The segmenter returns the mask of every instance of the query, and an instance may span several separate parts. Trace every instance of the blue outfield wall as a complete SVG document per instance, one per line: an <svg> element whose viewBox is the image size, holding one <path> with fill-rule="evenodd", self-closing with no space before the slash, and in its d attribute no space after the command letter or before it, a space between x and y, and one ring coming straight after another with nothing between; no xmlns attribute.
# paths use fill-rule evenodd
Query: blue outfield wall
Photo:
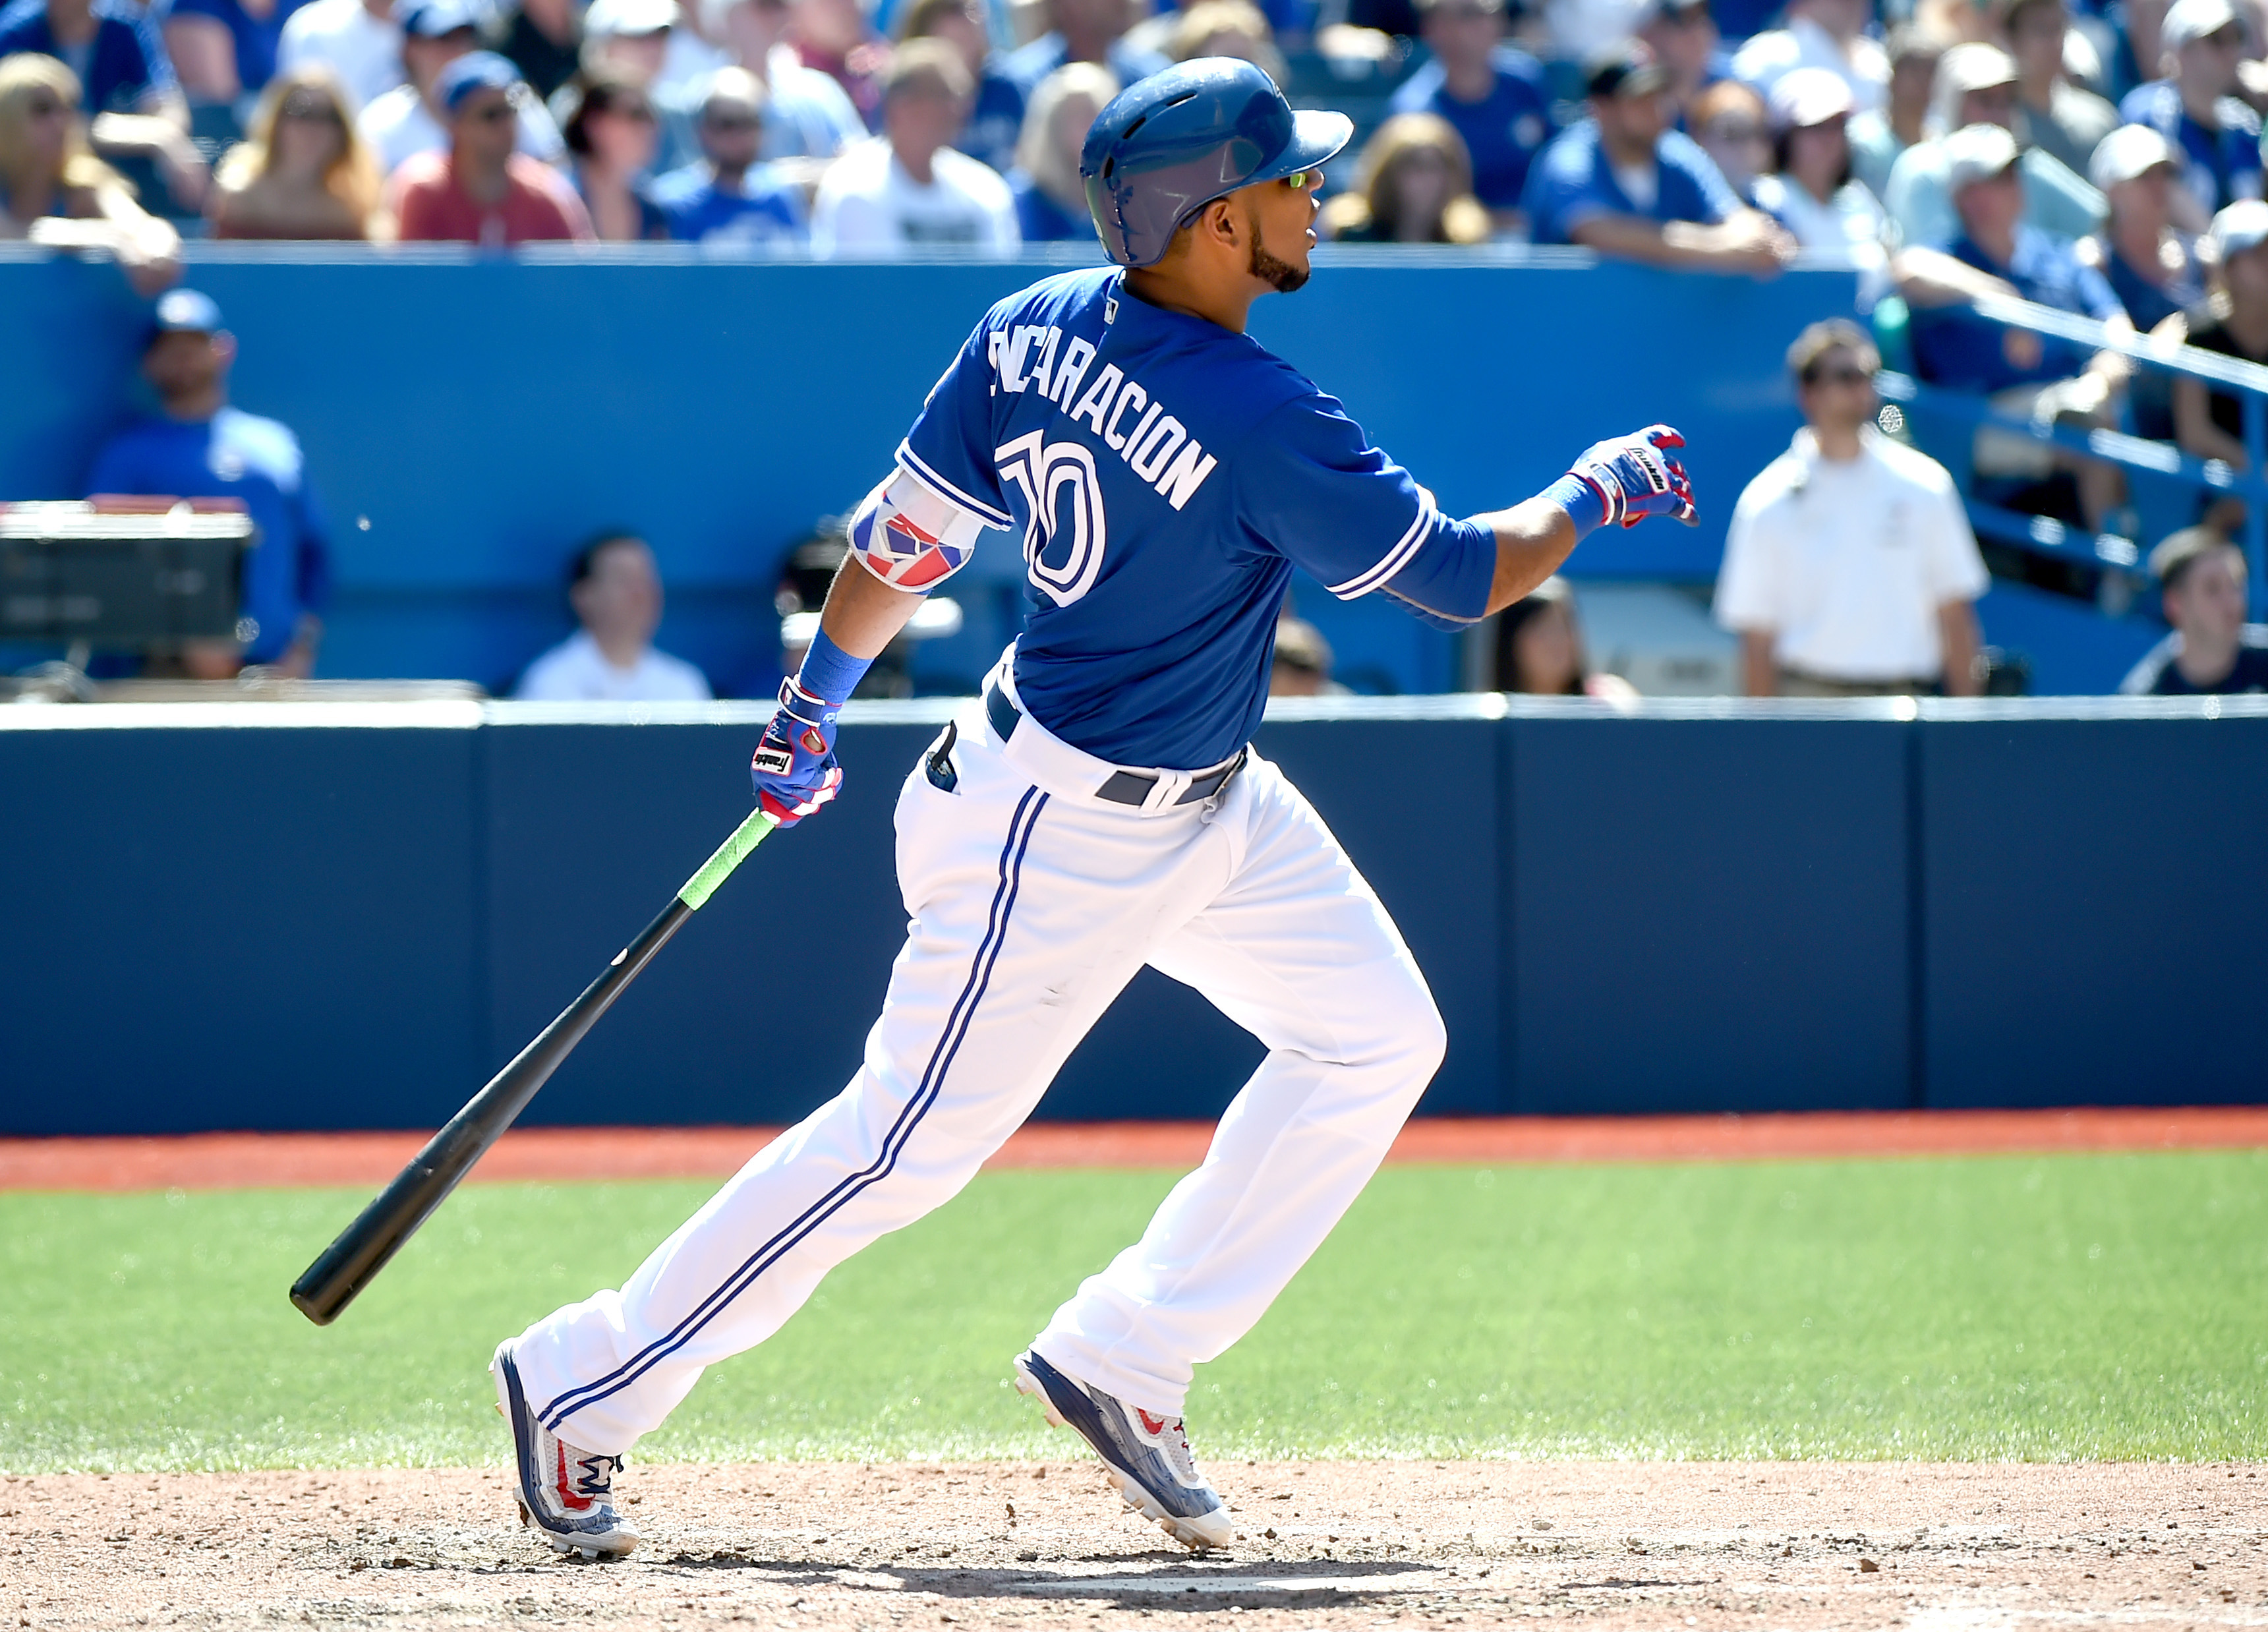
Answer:
<svg viewBox="0 0 2268 1632"><path fill-rule="evenodd" d="M1055 268L1049 261L873 265L722 260L657 251L512 261L438 248L387 251L193 245L188 282L216 297L240 342L235 401L294 427L335 528L340 587L322 665L329 676L464 677L498 691L568 627L560 578L570 554L597 526L628 524L654 541L673 599L661 643L696 661L731 695L766 695L777 674L772 596L785 555L821 516L846 512L880 474L932 384L990 303ZM1458 514L1499 507L1541 489L1588 442L1660 420L1684 427L1705 519L1697 529L1650 526L1587 544L1584 575L1709 579L1738 489L1786 445L1797 423L1781 354L1804 323L1852 308L1850 272L1798 268L1769 283L1592 263L1581 253L1344 253L1324 254L1307 289L1255 308L1254 334L1310 374ZM113 268L0 245L0 343L15 389L0 395L0 499L77 496L99 444L146 399L135 369L148 313ZM1303 581L1298 604L1334 641L1344 671L1365 689L1447 690L1456 683L1449 641L1375 602L1338 603ZM1012 635L1019 542L995 533L957 589L972 613L964 636L923 650L919 673L941 691L975 680Z"/></svg>
<svg viewBox="0 0 2268 1632"><path fill-rule="evenodd" d="M2260 1100L2268 863L2253 834L2268 796L2268 700L1634 705L1470 697L1279 702L1258 741L1307 791L1399 921L1442 1006L1452 1043L1426 1111L1574 1113ZM14 957L0 994L0 1134L434 1127L581 989L747 810L746 756L763 711L751 704L640 710L444 703L59 707L0 709L0 910ZM950 704L858 705L841 738L847 791L821 817L770 842L689 924L547 1087L527 1120L558 1124L779 1122L795 1119L848 1080L904 928L889 858L896 786ZM1258 1058L1257 1046L1186 989L1145 972L1072 1057L1040 1114L1071 1119L1214 1115Z"/></svg>

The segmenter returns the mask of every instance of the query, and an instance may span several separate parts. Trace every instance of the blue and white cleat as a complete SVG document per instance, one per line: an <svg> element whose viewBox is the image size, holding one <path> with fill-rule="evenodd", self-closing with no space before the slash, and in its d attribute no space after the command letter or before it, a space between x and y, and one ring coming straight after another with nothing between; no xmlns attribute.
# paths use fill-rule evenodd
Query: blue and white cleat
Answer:
<svg viewBox="0 0 2268 1632"><path fill-rule="evenodd" d="M1028 1350L1012 1362L1018 1392L1039 1400L1051 1425L1074 1429L1096 1450L1128 1508L1155 1522L1192 1551L1224 1546L1234 1538L1224 1501L1195 1468L1182 1417L1159 1417L1066 1376Z"/></svg>
<svg viewBox="0 0 2268 1632"><path fill-rule="evenodd" d="M619 1456L591 1453L566 1443L545 1429L526 1403L509 1340L497 1349L491 1364L501 1412L512 1427L520 1519L557 1552L593 1559L625 1556L638 1545L640 1534L618 1513L611 1499L611 1478L623 1465Z"/></svg>

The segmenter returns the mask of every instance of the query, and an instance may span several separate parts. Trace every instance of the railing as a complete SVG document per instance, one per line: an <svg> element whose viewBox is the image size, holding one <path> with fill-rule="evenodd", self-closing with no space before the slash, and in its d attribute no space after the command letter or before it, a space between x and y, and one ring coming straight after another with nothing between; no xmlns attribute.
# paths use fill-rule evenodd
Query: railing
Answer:
<svg viewBox="0 0 2268 1632"><path fill-rule="evenodd" d="M2242 543L2250 569L2250 613L2257 621L2268 609L2268 368L2191 347L2114 333L2100 320L2006 297L1984 297L1972 303L1977 313L1989 321L2123 355L2139 364L2234 390L2242 396L2250 471L2237 472L2221 460L2199 460L2174 445L2105 429L2082 430L2060 425L2044 428L1998 411L1981 398L1926 384L1900 372L1884 371L1877 383L1885 401L1970 424L2004 430L2110 464L2175 479L2202 491L2229 494L2247 500ZM2131 573L2140 561L2138 541L2116 533L2093 533L2044 517L2026 516L1970 498L1967 508L1978 532L2058 556Z"/></svg>

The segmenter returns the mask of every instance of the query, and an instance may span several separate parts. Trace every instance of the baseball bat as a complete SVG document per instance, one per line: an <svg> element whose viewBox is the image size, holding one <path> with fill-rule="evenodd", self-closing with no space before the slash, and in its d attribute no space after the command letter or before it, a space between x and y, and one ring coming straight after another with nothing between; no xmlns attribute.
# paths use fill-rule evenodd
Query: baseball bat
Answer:
<svg viewBox="0 0 2268 1632"><path fill-rule="evenodd" d="M638 937L618 953L591 985L463 1106L293 1283L289 1295L293 1305L318 1326L328 1325L381 1270L504 1132L608 1009L687 920L777 824L760 809L751 813Z"/></svg>

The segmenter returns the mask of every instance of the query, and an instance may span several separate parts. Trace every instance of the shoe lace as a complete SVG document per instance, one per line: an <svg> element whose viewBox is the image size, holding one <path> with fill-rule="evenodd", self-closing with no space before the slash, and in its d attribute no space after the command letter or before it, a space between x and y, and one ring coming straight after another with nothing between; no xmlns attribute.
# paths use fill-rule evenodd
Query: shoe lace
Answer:
<svg viewBox="0 0 2268 1632"><path fill-rule="evenodd" d="M576 1493L591 1497L604 1497L611 1496L611 1477L624 1466L625 1459L618 1456L594 1453L573 1458L574 1464L583 1471L575 1482Z"/></svg>

